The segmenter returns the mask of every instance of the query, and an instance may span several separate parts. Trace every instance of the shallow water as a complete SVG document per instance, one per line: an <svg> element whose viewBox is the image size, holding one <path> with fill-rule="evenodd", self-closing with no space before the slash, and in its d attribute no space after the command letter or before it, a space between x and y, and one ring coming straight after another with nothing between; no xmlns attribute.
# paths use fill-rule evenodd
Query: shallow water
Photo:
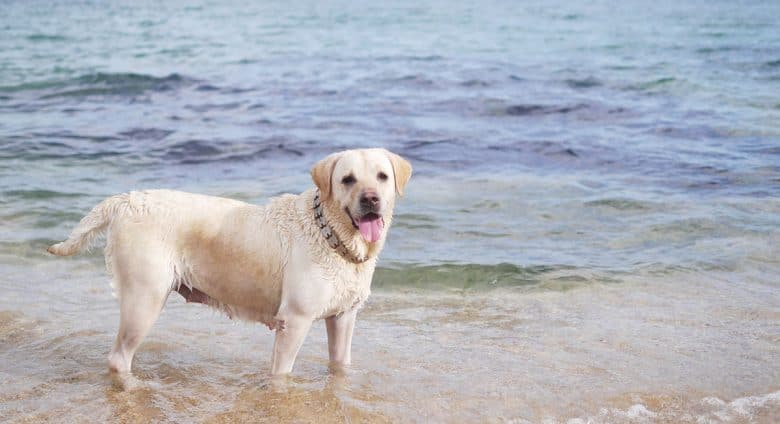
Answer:
<svg viewBox="0 0 780 424"><path fill-rule="evenodd" d="M564 2L488 2L477 7L434 1L365 6L335 1L293 5L158 2L54 3L33 1L4 4L0 20L0 355L0 418L14 422L132 421L279 422L780 422L780 95L780 8L776 3L671 2L571 5ZM416 172L400 205L374 284L374 294L357 322L353 366L344 374L329 372L323 325L315 326L288 381L272 382L267 377L272 335L264 326L232 322L217 313L173 298L137 356L134 371L149 387L130 392L119 391L105 369L118 317L99 251L73 259L49 258L44 246L62 239L91 206L107 195L139 188L174 188L262 203L277 193L303 191L311 185L307 170L316 160L335 149L382 145L412 160Z"/></svg>

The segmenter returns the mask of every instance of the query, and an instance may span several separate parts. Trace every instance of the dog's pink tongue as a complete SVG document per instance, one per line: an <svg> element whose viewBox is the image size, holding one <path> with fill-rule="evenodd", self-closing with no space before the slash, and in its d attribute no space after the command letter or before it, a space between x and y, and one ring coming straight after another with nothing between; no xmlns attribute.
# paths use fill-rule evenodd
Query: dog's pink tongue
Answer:
<svg viewBox="0 0 780 424"><path fill-rule="evenodd" d="M377 241L381 237L381 233L384 226L383 218L379 217L364 217L360 219L358 224L359 230L362 236L367 242L372 243Z"/></svg>

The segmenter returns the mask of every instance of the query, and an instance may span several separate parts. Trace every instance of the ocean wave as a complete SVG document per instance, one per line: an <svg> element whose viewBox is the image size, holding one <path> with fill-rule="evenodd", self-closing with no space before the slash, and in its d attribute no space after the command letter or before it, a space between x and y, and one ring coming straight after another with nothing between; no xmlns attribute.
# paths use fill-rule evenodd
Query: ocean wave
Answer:
<svg viewBox="0 0 780 424"><path fill-rule="evenodd" d="M545 419L545 423L552 423L564 422L568 424L635 423L676 422L715 423L736 423L775 422L780 415L780 391L770 393L740 397L729 402L713 396L705 397L699 400L687 399L682 399L678 396L663 395L651 396L636 395L637 400L642 401L625 408L613 407L603 407L595 414L558 421L553 418ZM509 422L525 423L525 420L512 420Z"/></svg>
<svg viewBox="0 0 780 424"><path fill-rule="evenodd" d="M536 285L538 289L563 290L595 281L614 282L615 280L606 275L600 276L588 271L565 265L540 265L522 266L506 263L492 265L474 264L406 265L394 267L378 267L374 278L373 287L381 289L398 289L411 288L432 290L459 291L469 290L478 291L490 290L501 287L528 287Z"/></svg>
<svg viewBox="0 0 780 424"><path fill-rule="evenodd" d="M135 140L146 140L157 141L161 140L165 138L174 132L173 130L169 130L156 128L133 128L128 130L120 132L119 131L119 135L125 138Z"/></svg>
<svg viewBox="0 0 780 424"><path fill-rule="evenodd" d="M510 116L532 116L556 114L566 114L587 108L587 105L583 104L578 104L562 106L533 104L518 104L509 106L503 110L503 114ZM499 116L502 113L498 112Z"/></svg>
<svg viewBox="0 0 780 424"><path fill-rule="evenodd" d="M64 36L51 34L35 33L37 34L31 34L24 38L28 41L35 42L50 42L55 41L57 42L68 41L68 38Z"/></svg>
<svg viewBox="0 0 780 424"><path fill-rule="evenodd" d="M395 83L408 84L412 86L427 87L434 86L435 84L434 80L422 74L410 74L399 77L390 79L389 82Z"/></svg>
<svg viewBox="0 0 780 424"><path fill-rule="evenodd" d="M33 82L10 86L0 86L0 92L11 93L40 92L39 99L49 99L63 97L80 97L114 95L135 95L150 91L158 92L169 91L194 83L196 80L174 73L160 77L145 74L133 73L111 73L100 72L63 80L50 80Z"/></svg>
<svg viewBox="0 0 780 424"><path fill-rule="evenodd" d="M601 81L593 77L586 77L588 78L576 79L567 79L564 81L566 85L572 88L579 89L592 88L602 86L603 84Z"/></svg>
<svg viewBox="0 0 780 424"><path fill-rule="evenodd" d="M678 76L668 76L649 80L632 83L624 86L623 89L627 91L634 91L650 95L668 94L679 95L697 92L702 92L707 89L694 79L689 79Z"/></svg>
<svg viewBox="0 0 780 424"><path fill-rule="evenodd" d="M419 56L409 55L387 55L383 56L379 56L368 59L383 62L435 62L445 60L445 57L438 55L423 55Z"/></svg>
<svg viewBox="0 0 780 424"><path fill-rule="evenodd" d="M3 193L6 197L19 201L30 200L42 200L56 198L71 198L87 196L86 194L80 193L67 192L39 189L20 189L16 190L10 190Z"/></svg>
<svg viewBox="0 0 780 424"><path fill-rule="evenodd" d="M515 103L510 100L496 99L474 98L470 99L455 99L440 103L436 106L451 108L455 110L471 112L475 115L485 115L491 117L518 118L526 119L551 117L555 116L568 117L577 121L595 122L606 121L613 124L618 120L630 118L637 116L637 112L624 105L618 105L595 101L550 103Z"/></svg>
<svg viewBox="0 0 780 424"><path fill-rule="evenodd" d="M648 202L639 201L634 199L622 198L604 198L585 202L584 205L591 207L599 207L608 208L620 211L645 211L654 209L656 206Z"/></svg>
<svg viewBox="0 0 780 424"><path fill-rule="evenodd" d="M485 80L479 79L470 79L460 83L460 85L464 87L475 88L482 88L489 87L493 84L490 84L492 83Z"/></svg>
<svg viewBox="0 0 780 424"><path fill-rule="evenodd" d="M243 143L235 143L201 140L197 139L184 141L156 149L152 154L157 156L167 162L189 165L217 162L243 162L274 157L304 157L304 149L299 147L292 141L273 138L266 140L248 140Z"/></svg>

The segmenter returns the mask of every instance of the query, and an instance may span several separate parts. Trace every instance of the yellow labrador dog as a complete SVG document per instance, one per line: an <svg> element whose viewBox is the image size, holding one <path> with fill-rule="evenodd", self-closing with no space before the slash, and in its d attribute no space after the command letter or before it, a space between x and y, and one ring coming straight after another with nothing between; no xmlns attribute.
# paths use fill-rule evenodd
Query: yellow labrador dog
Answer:
<svg viewBox="0 0 780 424"><path fill-rule="evenodd" d="M50 253L62 256L72 255L86 247L99 234L106 232L105 258L120 305L120 323L117 337L109 356L109 369L122 375L130 375L134 353L156 320L169 294L175 290L189 302L203 303L222 311L232 318L262 322L276 332L270 372L275 375L290 373L300 347L314 320L326 319L330 361L337 365L350 364L351 340L357 311L370 294L370 286L378 255L382 249L391 223L396 194L400 196L412 173L411 165L401 157L383 149L362 149L331 154L314 165L311 174L316 187L297 195L289 194L274 198L264 207L229 199L165 190L136 191L106 198L82 219L66 240L47 248Z"/></svg>

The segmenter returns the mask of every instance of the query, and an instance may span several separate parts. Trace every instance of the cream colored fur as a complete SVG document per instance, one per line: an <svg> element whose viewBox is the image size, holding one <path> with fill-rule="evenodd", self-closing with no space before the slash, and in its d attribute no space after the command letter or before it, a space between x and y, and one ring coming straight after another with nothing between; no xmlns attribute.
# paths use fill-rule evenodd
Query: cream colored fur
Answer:
<svg viewBox="0 0 780 424"><path fill-rule="evenodd" d="M97 205L75 228L68 239L49 248L48 252L62 256L72 255L85 248L100 234L106 233L105 259L120 303L120 323L117 338L109 357L111 371L129 375L135 351L157 318L169 294L177 291L190 301L204 303L223 311L232 318L262 322L276 331L271 368L273 375L290 372L299 349L313 321L326 318L330 358L335 365L350 363L351 338L357 310L370 294L371 279L391 222L396 195L401 193L411 174L411 167L407 161L383 149L365 149L334 153L312 167L312 177L321 194L325 217L339 238L352 252L370 257L365 263L351 263L330 247L316 224L312 208L315 190L273 198L267 205L257 206L234 200L167 190L136 191L109 197ZM385 223L380 240L367 243L353 225L352 218L361 211L361 199L367 192L379 196L378 211ZM354 176L355 183L341 182L348 175Z"/></svg>

